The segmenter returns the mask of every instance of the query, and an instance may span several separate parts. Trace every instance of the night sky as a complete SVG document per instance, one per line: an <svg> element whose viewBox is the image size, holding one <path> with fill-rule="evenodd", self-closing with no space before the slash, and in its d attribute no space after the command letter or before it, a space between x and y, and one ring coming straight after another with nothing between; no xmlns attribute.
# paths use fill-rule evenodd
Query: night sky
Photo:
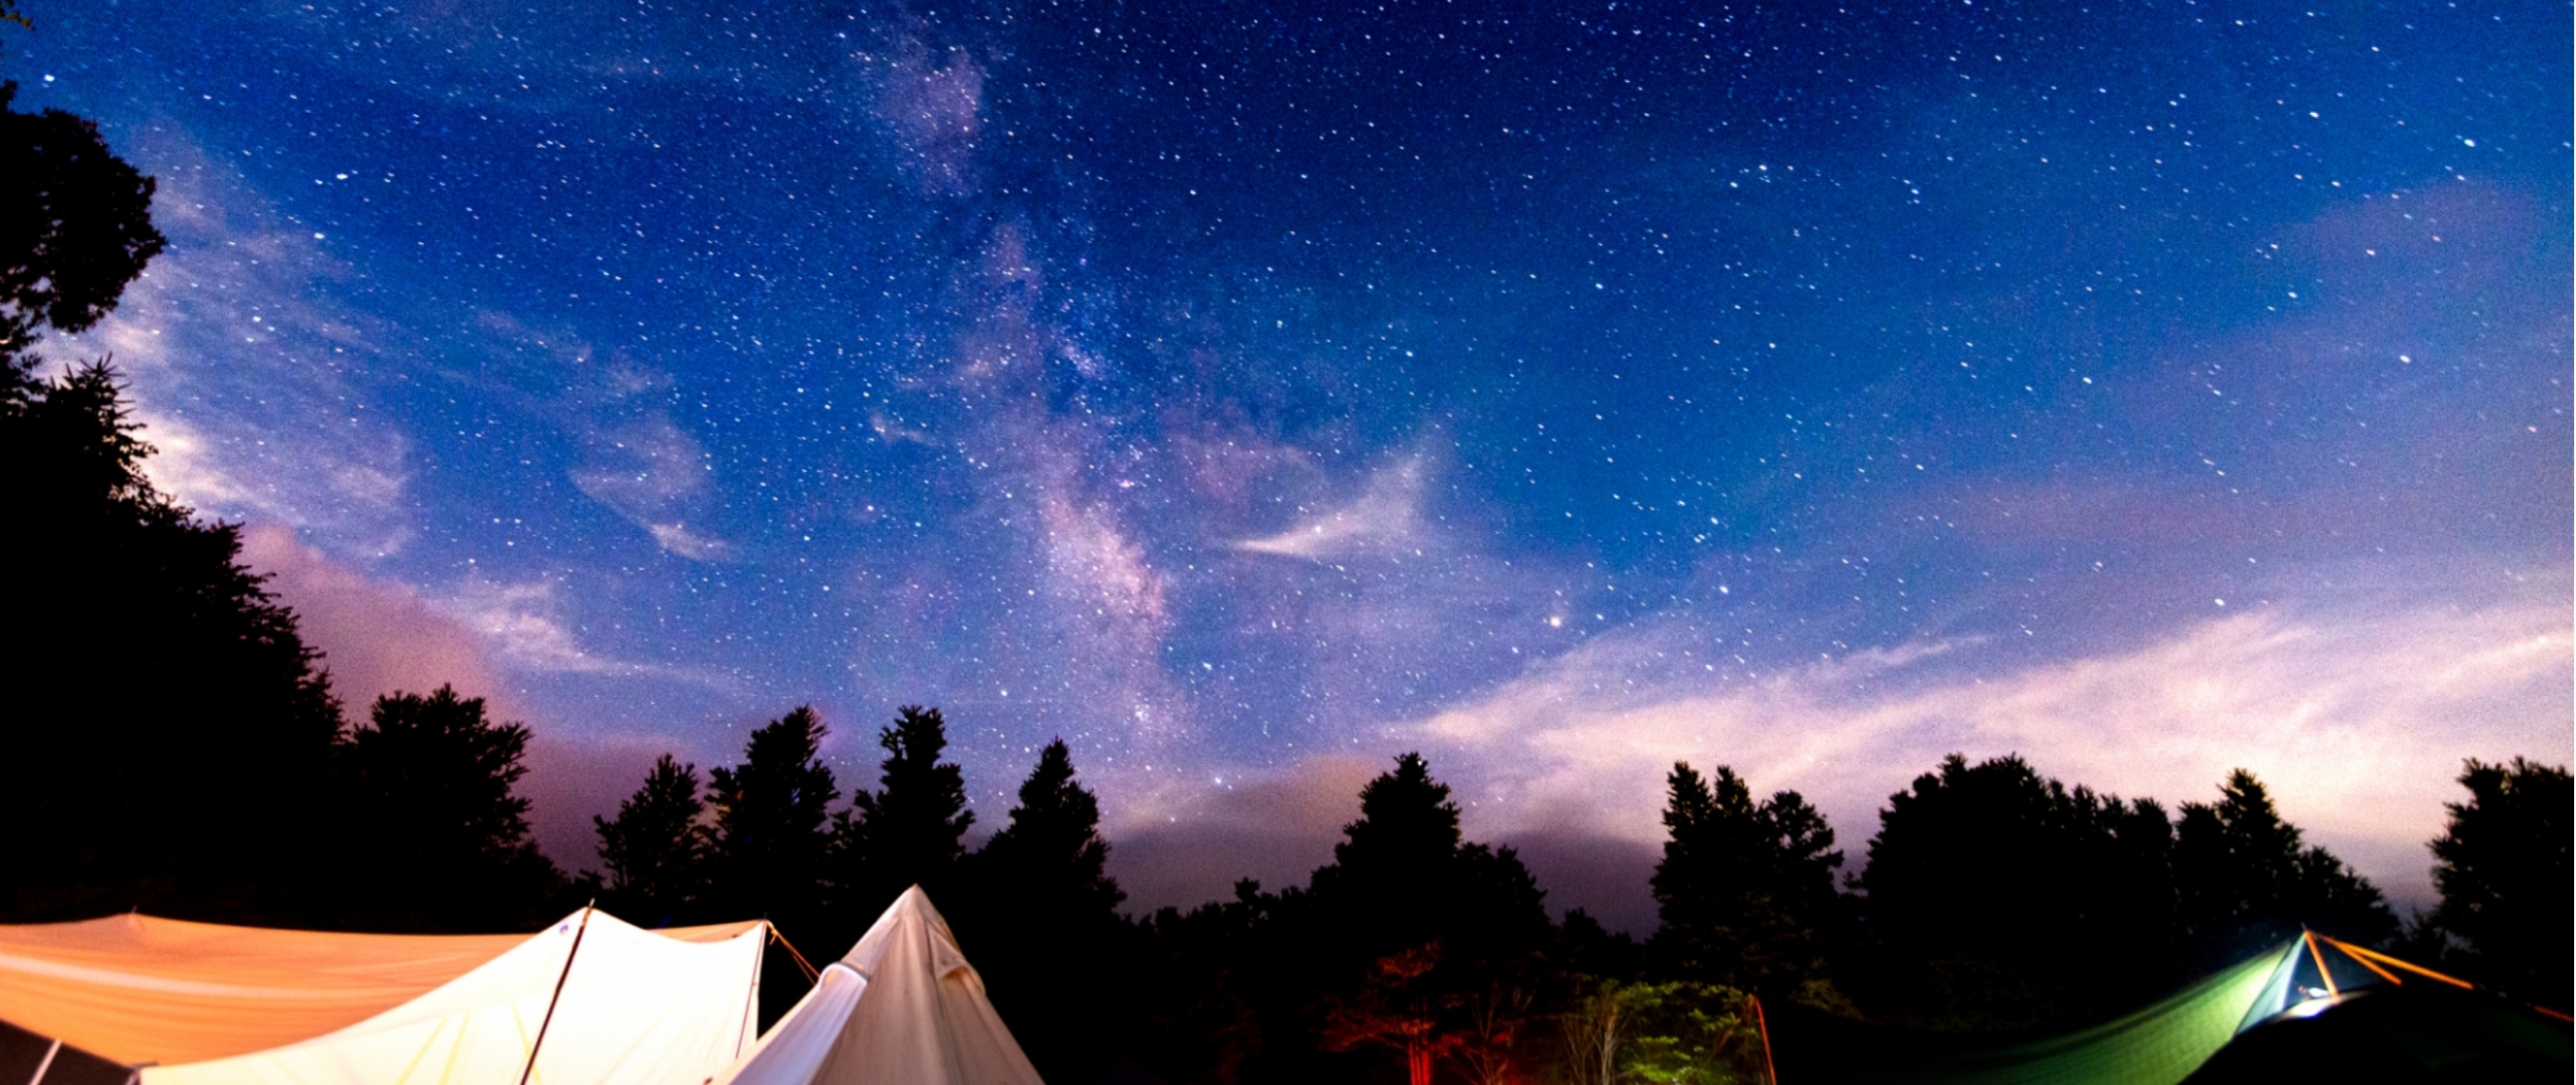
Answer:
<svg viewBox="0 0 2576 1085"><path fill-rule="evenodd" d="M1681 758L1818 800L1857 854L1886 795L1947 753L2025 753L2042 772L2123 794L2206 801L2227 768L2251 767L2314 839L2416 905L2460 758L2571 754L2570 11L2564 3L1817 3L970 4L32 1L33 33L0 28L21 105L81 112L160 185L155 215L172 244L98 331L47 348L58 361L112 351L159 449L154 478L200 511L237 521L352 702L450 680L538 733L529 788L550 853L589 866L589 828L666 748L705 766L733 761L748 728L811 701L844 782L874 783L874 732L905 702L941 706L986 830L1047 738L1063 736L1096 791L1136 904L1205 900L1239 875L1302 880L1388 757L1418 748L1458 791L1471 836L1519 842L1553 896L1641 930L1664 769Z"/></svg>

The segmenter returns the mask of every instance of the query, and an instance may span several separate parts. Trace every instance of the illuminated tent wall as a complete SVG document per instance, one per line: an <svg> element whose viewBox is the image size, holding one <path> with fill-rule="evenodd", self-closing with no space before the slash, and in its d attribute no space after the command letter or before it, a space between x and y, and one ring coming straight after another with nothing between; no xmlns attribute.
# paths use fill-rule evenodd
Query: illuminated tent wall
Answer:
<svg viewBox="0 0 2576 1085"><path fill-rule="evenodd" d="M715 1085L1042 1085L1039 1077L985 996L983 984L925 894L916 886L903 893L844 957L823 969L815 988L764 1036L757 1047L716 1081Z"/></svg>
<svg viewBox="0 0 2576 1085"><path fill-rule="evenodd" d="M2232 1039L2274 980L2292 947L2286 946L2237 964L2164 1000L2104 1024L2060 1036L2002 1045L1984 1038L1920 1034L1783 1009L1770 1017L1771 1047L1782 1082L1859 1085L2177 1085Z"/></svg>
<svg viewBox="0 0 2576 1085"><path fill-rule="evenodd" d="M2235 1037L2187 1078L2187 1085L2268 1085L2293 1080L2400 1083L2471 1082L2498 1085L2526 1082L2560 1085L2576 1077L2576 1041L2565 1013L2526 1006L2466 982L2366 948L2311 934L2297 941L2253 1005Z"/></svg>
<svg viewBox="0 0 2576 1085"><path fill-rule="evenodd" d="M2303 936L2192 985L2165 1000L2101 1025L2046 1039L2001 1043L1988 1038L1914 1033L1784 1008L1770 1017L1771 1049L1781 1080L1797 1085L2275 1085L2281 1082L2567 1081L2572 1076L2566 1023L2393 957L2319 936Z"/></svg>
<svg viewBox="0 0 2576 1085"><path fill-rule="evenodd" d="M519 1081L541 1026L546 1033L529 1081L571 1085L699 1085L750 1046L754 1034L759 956L768 930L761 922L653 933L588 910L531 937L358 935L226 927L130 915L77 923L0 927L0 1020L116 1062L142 1066L141 1085L430 1085Z"/></svg>

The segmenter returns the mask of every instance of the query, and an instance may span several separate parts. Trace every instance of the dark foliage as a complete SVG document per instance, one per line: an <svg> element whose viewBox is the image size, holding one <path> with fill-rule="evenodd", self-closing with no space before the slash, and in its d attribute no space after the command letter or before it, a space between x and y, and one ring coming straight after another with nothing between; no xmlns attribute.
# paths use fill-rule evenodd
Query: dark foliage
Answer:
<svg viewBox="0 0 2576 1085"><path fill-rule="evenodd" d="M1069 750L1060 739L1044 747L1002 829L981 850L965 859L958 893L944 903L959 939L981 971L992 999L1043 1076L1054 1081L1087 1081L1102 1072L1111 1053L1103 1037L1117 1026L1116 1008L1103 998L1127 965L1122 954L1130 929L1115 910L1126 896L1105 870L1110 845L1098 834L1098 800L1077 781Z"/></svg>
<svg viewBox="0 0 2576 1085"><path fill-rule="evenodd" d="M831 837L825 825L839 792L832 773L818 758L819 748L827 730L810 706L801 706L750 733L741 765L710 769L705 801L713 813L704 917L718 919L767 918L785 938L814 950L817 967L851 944L851 927L828 907L823 894ZM763 965L759 1020L765 1029L805 992L800 966L784 948L773 944Z"/></svg>
<svg viewBox="0 0 2576 1085"><path fill-rule="evenodd" d="M1824 817L1794 791L1782 791L1757 805L1745 783L1724 765L1706 780L1686 764L1676 764L1668 778L1668 802L1663 818L1668 837L1651 883L1659 908L1660 927L1651 946L1660 967L1680 979L1750 991L1776 1002L1800 1001L1831 1005L1839 1001L1828 978L1826 959L1841 903L1834 885L1834 871L1844 862Z"/></svg>
<svg viewBox="0 0 2576 1085"><path fill-rule="evenodd" d="M2382 945L2397 935L2397 923L2378 890L2322 847L2303 847L2301 831L2280 818L2262 784L2250 773L2239 768L2221 786L2221 800L2214 804L2185 803L2176 829L2172 865L2182 934L2189 940L2195 961L2203 968L2238 959L2296 934L2303 926L2359 943Z"/></svg>
<svg viewBox="0 0 2576 1085"><path fill-rule="evenodd" d="M19 768L0 796L0 860L13 874L0 891L0 911L19 919L72 917L133 908L203 919L287 921L318 919L309 855L320 843L320 809L341 717L313 653L298 636L292 614L262 591L261 579L240 564L237 528L203 523L155 489L140 469L151 448L138 437L111 371L95 364L49 380L32 377L34 358L11 352L0 368L0 501L33 530L0 531L0 565L18 573L0 600L0 618L16 633L0 667L13 704L0 728L0 761Z"/></svg>
<svg viewBox="0 0 2576 1085"><path fill-rule="evenodd" d="M482 698L463 698L444 685L427 696L396 692L375 701L367 724L353 728L339 750L343 840L340 869L346 881L348 925L367 929L428 932L496 932L528 930L557 917L563 877L529 840L528 801L513 792L523 775L528 731L523 724L490 722Z"/></svg>
<svg viewBox="0 0 2576 1085"><path fill-rule="evenodd" d="M1432 778L1421 756L1406 753L1361 791L1361 818L1346 826L1333 863L1315 871L1308 888L1265 894L1252 882L1239 883L1235 900L1184 912L1165 910L1142 924L1153 977L1137 987L1144 1024L1130 1054L1170 1081L1402 1080L1421 1050L1448 1051L1470 1033L1492 1036L1513 1023L1477 1015L1478 998L1499 991L1540 991L1553 982L1560 936L1543 911L1542 893L1512 850L1463 840L1449 789ZM1432 1031L1402 1038L1424 1019Z"/></svg>
<svg viewBox="0 0 2576 1085"><path fill-rule="evenodd" d="M801 706L750 733L741 765L711 769L706 802L714 812L710 908L729 918L767 917L793 932L815 920L828 840L825 829L831 803L840 795L832 774L817 756L827 730L810 706Z"/></svg>
<svg viewBox="0 0 2576 1085"><path fill-rule="evenodd" d="M872 918L908 887L919 884L937 900L950 882L964 851L963 837L974 819L967 807L961 768L939 760L947 745L944 721L937 709L903 706L894 725L881 729L877 743L885 750L878 790L853 789L851 810L835 817L832 837L835 914Z"/></svg>
<svg viewBox="0 0 2576 1085"><path fill-rule="evenodd" d="M1891 798L1869 850L1869 864L1856 881L1864 921L1853 986L1864 1007L1900 1022L1939 1029L1972 1030L2054 1027L2099 1018L2136 1004L2177 979L2169 917L2173 890L2161 858L2171 831L2160 808L2146 800L2132 804L2042 778L2016 755L1970 765L1956 754ZM2081 945L2085 964L2074 968L2066 954Z"/></svg>
<svg viewBox="0 0 2576 1085"><path fill-rule="evenodd" d="M2431 843L2441 903L2431 918L2432 928L2466 943L2461 966L2475 978L2540 1004L2563 1010L2571 1006L2571 928L2576 928L2576 872L2571 872L2571 807L2576 807L2576 792L2568 769L2517 758L2504 765L2469 759L2457 780L2472 796L2466 803L2446 803L2449 817L2445 833Z"/></svg>
<svg viewBox="0 0 2576 1085"><path fill-rule="evenodd" d="M601 905L612 913L643 926L660 926L696 921L709 884L707 876L713 841L696 767L663 754L636 793L621 804L615 820L593 816L601 861L607 875Z"/></svg>
<svg viewBox="0 0 2576 1085"><path fill-rule="evenodd" d="M1334 848L1335 862L1315 871L1304 902L1323 931L1334 934L1354 975L1383 957L1434 941L1443 943L1445 960L1455 963L1502 961L1543 946L1550 928L1535 881L1511 849L1464 841L1447 785L1435 782L1419 754L1399 755L1394 769L1371 780L1361 791L1361 818L1344 828L1345 839Z"/></svg>
<svg viewBox="0 0 2576 1085"><path fill-rule="evenodd" d="M109 150L93 122L56 109L25 115L9 108L17 89L15 82L0 82L0 161L9 165L0 171L0 321L41 322L65 331L82 331L114 307L123 289L166 244L148 216L155 179L141 175Z"/></svg>

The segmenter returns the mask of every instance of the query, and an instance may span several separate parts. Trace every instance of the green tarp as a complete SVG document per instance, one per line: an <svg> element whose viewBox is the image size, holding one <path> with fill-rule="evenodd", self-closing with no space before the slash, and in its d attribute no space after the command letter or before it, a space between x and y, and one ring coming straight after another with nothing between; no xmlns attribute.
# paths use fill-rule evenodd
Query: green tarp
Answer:
<svg viewBox="0 0 2576 1085"><path fill-rule="evenodd" d="M2253 1008L2288 970L2281 967L2299 943L2293 943L2243 962L2151 1006L2106 1023L2069 1034L1996 1046L1981 1046L1970 1038L1928 1036L1810 1017L1779 1019L1771 1039L1781 1081L1798 1085L2178 1085L2232 1039Z"/></svg>

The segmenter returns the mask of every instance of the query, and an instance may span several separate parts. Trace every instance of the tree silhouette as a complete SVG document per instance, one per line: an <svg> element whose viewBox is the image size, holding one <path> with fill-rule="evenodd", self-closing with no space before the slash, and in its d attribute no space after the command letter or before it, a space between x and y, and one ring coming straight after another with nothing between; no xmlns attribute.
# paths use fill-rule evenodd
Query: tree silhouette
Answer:
<svg viewBox="0 0 2576 1085"><path fill-rule="evenodd" d="M1060 738L1044 747L1002 829L982 849L964 860L963 893L948 906L959 936L980 963L991 996L1042 1075L1053 1080L1086 1080L1096 1077L1111 1053L1103 1038L1111 1024L1102 978L1119 972L1126 929L1116 910L1126 895L1104 869L1110 846L1098 833L1098 800L1078 782L1067 745Z"/></svg>
<svg viewBox="0 0 2576 1085"><path fill-rule="evenodd" d="M1746 784L1724 765L1707 781L1685 763L1677 763L1668 777L1669 799L1663 817L1668 836L1651 883L1659 908L1660 927L1651 944L1666 969L1697 982L1755 991L1781 1001L1804 999L1830 1005L1838 1000L1826 977L1826 945L1838 901L1832 874L1844 860L1823 817L1795 791L1783 791L1757 805Z"/></svg>
<svg viewBox="0 0 2576 1085"><path fill-rule="evenodd" d="M2398 924L2375 887L2321 847L2302 847L2302 832L2281 818L2262 784L2250 772L2237 768L2222 785L2219 803L2183 803L2173 849L2173 869L2181 921L2203 965L2231 961L2296 934L2304 926L2358 942L2379 944L2395 936Z"/></svg>
<svg viewBox="0 0 2576 1085"><path fill-rule="evenodd" d="M13 706L0 726L0 761L21 769L0 795L0 859L13 873L0 887L0 917L59 918L134 907L199 918L282 922L315 919L326 873L309 862L326 820L312 808L326 781L340 712L288 613L240 563L236 529L205 523L155 489L140 469L151 448L140 439L112 373L101 363L42 379L32 349L40 327L77 331L97 321L163 244L148 218L152 182L112 155L91 123L61 111L14 112L15 83L0 85L0 282L0 500L28 530L0 532L0 566L17 574L0 598L0 617L16 635L0 669ZM28 26L14 4L0 14Z"/></svg>
<svg viewBox="0 0 2576 1085"><path fill-rule="evenodd" d="M166 244L149 219L149 206L157 183L112 154L91 121L55 109L27 115L10 109L18 85L0 81L0 161L10 165L0 172L0 323L12 326L0 339L19 340L37 322L70 332L85 329L114 307L124 288Z"/></svg>
<svg viewBox="0 0 2576 1085"><path fill-rule="evenodd" d="M43 529L0 532L0 567L16 572L0 600L0 617L17 635L0 668L13 705L0 725L0 761L22 768L0 793L0 858L14 873L0 889L0 911L13 918L56 918L139 907L192 918L312 922L328 871L310 864L328 820L317 808L341 723L337 704L293 620L239 561L239 537L233 525L206 524L154 488L141 469L148 454L110 370L94 364L54 378L35 378L32 355L0 349L0 500L20 522Z"/></svg>
<svg viewBox="0 0 2576 1085"><path fill-rule="evenodd" d="M1095 796L1076 781L1068 747L1060 738L1049 743L1018 792L1018 804L1009 812L1008 822L977 855L980 889L1029 903L1042 913L1106 921L1126 896L1105 870L1109 847L1098 831L1099 810Z"/></svg>
<svg viewBox="0 0 2576 1085"><path fill-rule="evenodd" d="M2522 997L2563 1010L2570 1006L2571 913L2576 913L2576 874L2571 874L2569 814L2576 797L2569 770L2516 757L2507 765L2468 759L2457 781L2470 792L2469 802L2445 804L2449 817L2444 834L2430 845L2438 860L2434 872L2442 900L2430 920L2434 928L2463 940L2468 948L2466 967L2476 977Z"/></svg>
<svg viewBox="0 0 2576 1085"><path fill-rule="evenodd" d="M714 810L711 909L727 918L767 917L782 925L801 929L813 919L828 839L824 831L829 807L839 794L833 775L817 756L827 730L810 706L801 706L750 733L741 765L710 769L706 803Z"/></svg>
<svg viewBox="0 0 2576 1085"><path fill-rule="evenodd" d="M942 715L936 708L902 706L894 725L881 729L878 744L886 751L877 792L853 789L851 810L835 819L833 835L835 885L840 903L834 910L865 924L906 888L918 883L934 893L948 882L964 852L963 836L972 823L959 766L939 761L947 743Z"/></svg>
<svg viewBox="0 0 2576 1085"><path fill-rule="evenodd" d="M1309 894L1327 922L1352 939L1349 951L1368 961L1437 940L1449 959L1456 962L1506 957L1535 948L1545 940L1548 928L1539 889L1513 850L1463 841L1449 787L1434 780L1419 753L1399 755L1393 769L1372 779L1361 791L1361 817L1344 828L1345 839L1334 846L1335 862L1314 872Z"/></svg>
<svg viewBox="0 0 2576 1085"><path fill-rule="evenodd" d="M524 724L490 722L483 698L459 698L451 686L443 686L427 696L399 692L381 697L372 705L369 723L353 728L339 751L350 855L371 857L356 864L354 912L365 925L381 929L433 932L524 930L548 920L562 876L528 840L527 801L513 792L523 775L528 732Z"/></svg>
<svg viewBox="0 0 2576 1085"><path fill-rule="evenodd" d="M1857 886L1863 893L1863 1003L1898 1021L1944 1029L2004 1029L2064 1026L2127 1008L2175 978L2168 931L2153 926L2165 874L2155 863L2166 822L2153 803L2130 804L2043 778L2016 755L1970 765L1956 753L1889 799ZM2080 943L2089 966L2069 969L2064 954Z"/></svg>
<svg viewBox="0 0 2576 1085"><path fill-rule="evenodd" d="M1543 892L1512 850L1464 840L1449 787L1433 779L1421 755L1407 752L1361 789L1361 816L1346 826L1333 863L1315 871L1307 892L1283 895L1278 936L1283 943L1279 979L1350 1013L1373 1005L1394 1014L1391 991L1441 1011L1435 1031L1407 1039L1408 1060L1424 1051L1444 1052L1472 1029L1463 1012L1471 994L1530 984L1537 956L1550 947L1554 931L1543 910ZM1388 962L1419 964L1426 972L1396 976ZM1284 1005L1273 1013L1279 1021L1298 1021L1305 1014ZM1326 1029L1356 1026L1326 1020L1308 1027Z"/></svg>
<svg viewBox="0 0 2576 1085"><path fill-rule="evenodd" d="M661 925L696 917L706 888L712 838L695 765L680 763L666 752L657 761L639 790L621 804L615 820L594 816L600 856L608 876L603 904L615 913L646 925Z"/></svg>

